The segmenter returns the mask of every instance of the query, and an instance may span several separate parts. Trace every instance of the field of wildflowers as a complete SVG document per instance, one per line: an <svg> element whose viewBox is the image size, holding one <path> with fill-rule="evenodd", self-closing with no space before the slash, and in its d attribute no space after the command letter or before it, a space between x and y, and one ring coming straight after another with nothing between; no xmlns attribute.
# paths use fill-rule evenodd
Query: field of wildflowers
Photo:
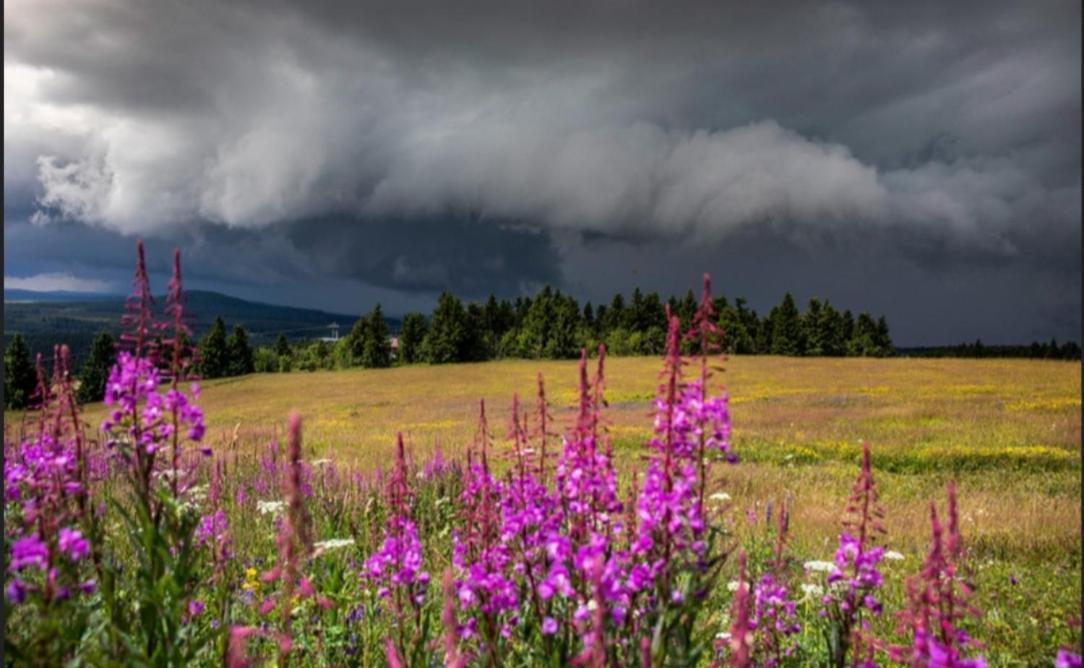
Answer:
<svg viewBox="0 0 1084 668"><path fill-rule="evenodd" d="M186 328L178 254L163 321L156 321L141 252L126 320L131 331L111 375L101 419L90 424L75 402L65 348L58 347L50 373L39 360L39 407L5 432L5 656L12 665L391 665L869 666L1079 665L1079 495L1074 526L1043 527L1072 516L1071 482L1079 486L1079 458L1061 449L1006 451L993 463L961 446L936 477L915 477L937 451L898 453L838 439L803 445L739 441L731 432L731 400L716 388L720 377L711 354L718 340L707 278L693 330L682 333L672 318L650 426L636 429L620 404L644 400L643 392L607 393L612 373L603 349L579 362L577 389L566 398L537 375L530 400L513 394L501 418L482 400L469 439L416 453L399 436L380 465L348 466L327 449L317 454L304 446L302 418L292 412L282 435L258 441L238 425L228 437L210 436L200 386L186 377L193 353L182 345ZM975 512L994 505L968 505L976 497L1020 499L1007 491L1006 480L1024 495L1049 496L1065 503L1057 513L1005 507L1003 522L1023 545L986 533L980 543L967 534ZM843 504L795 502L787 479L801 478ZM923 517L894 523L898 497L923 507ZM1057 397L1027 397L1040 403L1010 410L1064 410ZM699 358L681 358L681 338L695 340ZM964 397L983 396L986 385L960 386ZM1006 566L1030 558L1023 570Z"/></svg>

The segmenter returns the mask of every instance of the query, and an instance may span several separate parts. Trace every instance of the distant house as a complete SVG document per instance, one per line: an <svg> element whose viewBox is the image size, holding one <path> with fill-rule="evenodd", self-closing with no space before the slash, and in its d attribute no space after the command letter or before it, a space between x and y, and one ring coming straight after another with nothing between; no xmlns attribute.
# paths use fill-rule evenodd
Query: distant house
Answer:
<svg viewBox="0 0 1084 668"><path fill-rule="evenodd" d="M389 340L390 341L390 345L393 355L397 353L399 348L399 340L397 336L391 336Z"/></svg>

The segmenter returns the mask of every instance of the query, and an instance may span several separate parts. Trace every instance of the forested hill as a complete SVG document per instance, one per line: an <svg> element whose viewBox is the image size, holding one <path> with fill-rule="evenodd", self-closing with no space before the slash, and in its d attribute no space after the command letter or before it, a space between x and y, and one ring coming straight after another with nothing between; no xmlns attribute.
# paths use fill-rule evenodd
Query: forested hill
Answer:
<svg viewBox="0 0 1084 668"><path fill-rule="evenodd" d="M38 293L5 289L5 311L4 330L5 347L10 334L17 332L23 335L33 353L50 351L55 342L68 344L77 363L86 354L95 335L101 331L109 331L115 335L120 332L125 296L78 295L73 293ZM248 331L254 345L269 344L281 333L294 340L311 339L330 334L327 325L336 321L345 333L358 316L248 301L216 292L195 290L187 292L187 310L192 316L191 325L197 338L206 332L215 318L220 316L232 326L241 325ZM159 313L165 304L164 297L156 297ZM389 327L395 330L398 326L398 320L389 319Z"/></svg>

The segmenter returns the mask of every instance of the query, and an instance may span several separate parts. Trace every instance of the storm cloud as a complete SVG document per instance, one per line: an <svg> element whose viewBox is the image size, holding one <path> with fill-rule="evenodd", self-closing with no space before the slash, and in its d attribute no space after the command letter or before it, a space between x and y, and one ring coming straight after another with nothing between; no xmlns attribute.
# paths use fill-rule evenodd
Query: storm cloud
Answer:
<svg viewBox="0 0 1084 668"><path fill-rule="evenodd" d="M775 3L769 8L711 2L467 2L439 9L422 2L129 3L120 0L52 3L9 2L5 19L5 230L8 261L36 236L61 228L108 240L139 235L185 245L198 257L241 257L227 269L205 261L204 280L254 293L303 295L302 283L328 285L325 306L379 295L393 312L430 300L438 290L515 295L548 281L595 300L611 289L684 290L701 270L727 275L727 292L747 295L762 309L788 288L803 298L817 294L914 323L903 344L974 338L1009 340L1035 335L1080 336L1080 3L880 2ZM66 235L53 235L35 265L19 268L23 276L62 271ZM852 287L866 267L894 267L891 273ZM645 269L622 283L607 279L633 263ZM990 326L1011 313L1018 323L996 332ZM689 278L673 266L697 264Z"/></svg>

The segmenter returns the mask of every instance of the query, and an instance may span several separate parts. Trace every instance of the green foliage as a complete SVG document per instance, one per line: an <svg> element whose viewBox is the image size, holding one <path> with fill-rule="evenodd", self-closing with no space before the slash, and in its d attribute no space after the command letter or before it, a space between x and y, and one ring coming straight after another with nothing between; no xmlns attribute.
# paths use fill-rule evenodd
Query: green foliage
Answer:
<svg viewBox="0 0 1084 668"><path fill-rule="evenodd" d="M90 355L84 364L79 376L79 388L77 394L77 400L81 403L101 401L103 397L110 371L116 359L116 343L112 335L108 332L101 332L96 338L92 346Z"/></svg>
<svg viewBox="0 0 1084 668"><path fill-rule="evenodd" d="M424 316L419 313L408 313L403 318L401 330L399 334L398 357L399 361L405 364L410 364L421 360L421 345L429 328Z"/></svg>
<svg viewBox="0 0 1084 668"><path fill-rule="evenodd" d="M774 308L770 316L771 322L771 334L770 353L776 355L800 355L804 353L804 339L801 319L793 298L789 292L784 295L783 300L780 305Z"/></svg>
<svg viewBox="0 0 1084 668"><path fill-rule="evenodd" d="M30 353L25 341L19 333L15 333L11 338L4 355L4 395L5 407L13 409L23 409L30 405L35 389L36 383L36 374L34 366L30 358Z"/></svg>
<svg viewBox="0 0 1084 668"><path fill-rule="evenodd" d="M391 365L391 349L387 325L379 303L377 303L366 317L363 324L364 334L364 340L361 347L361 354L360 359L361 365L367 368L385 368Z"/></svg>
<svg viewBox="0 0 1084 668"><path fill-rule="evenodd" d="M254 371L253 353L245 329L238 325L234 329L232 334L227 343L227 375L232 376L245 375Z"/></svg>
<svg viewBox="0 0 1084 668"><path fill-rule="evenodd" d="M210 379L222 377L228 374L229 350L225 330L225 324L222 318L218 316L199 344L199 373L204 378Z"/></svg>
<svg viewBox="0 0 1084 668"><path fill-rule="evenodd" d="M255 349L253 353L253 359L254 371L257 373L273 373L279 371L279 358L274 349L269 347L262 346Z"/></svg>
<svg viewBox="0 0 1084 668"><path fill-rule="evenodd" d="M463 359L467 341L467 314L459 299L447 292L443 292L439 297L437 306L433 313L428 331L421 346L423 359L429 363L438 364L454 362Z"/></svg>

